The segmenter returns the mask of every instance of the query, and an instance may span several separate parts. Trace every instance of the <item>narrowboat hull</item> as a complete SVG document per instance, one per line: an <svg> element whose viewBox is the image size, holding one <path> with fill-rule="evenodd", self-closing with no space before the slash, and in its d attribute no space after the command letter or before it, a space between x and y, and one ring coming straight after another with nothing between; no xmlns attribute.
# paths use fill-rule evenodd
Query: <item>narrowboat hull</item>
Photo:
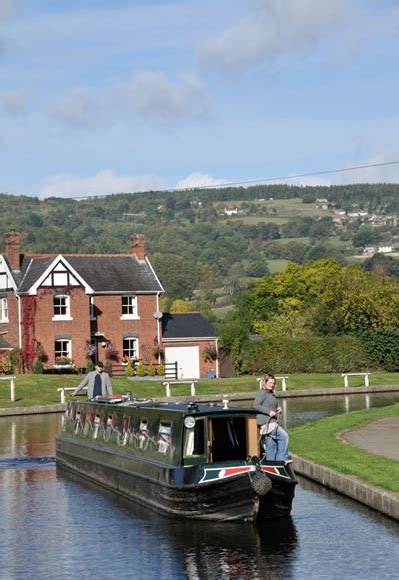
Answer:
<svg viewBox="0 0 399 580"><path fill-rule="evenodd" d="M296 482L291 465L284 462L233 462L192 467L172 467L137 457L112 449L102 448L58 435L56 446L56 457L58 465L123 497L147 506L159 512L177 517L219 521L253 521L286 516L290 513Z"/></svg>

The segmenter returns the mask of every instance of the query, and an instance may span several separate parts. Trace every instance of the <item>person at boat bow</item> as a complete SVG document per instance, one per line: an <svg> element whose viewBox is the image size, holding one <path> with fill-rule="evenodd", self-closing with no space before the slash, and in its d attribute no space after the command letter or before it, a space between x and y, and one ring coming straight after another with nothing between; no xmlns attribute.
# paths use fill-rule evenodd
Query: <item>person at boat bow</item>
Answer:
<svg viewBox="0 0 399 580"><path fill-rule="evenodd" d="M285 461L289 460L288 451L288 435L284 429L278 424L278 416L281 412L281 407L278 406L278 402L274 392L276 380L273 374L267 374L261 380L260 389L256 396L253 404L253 408L258 411L257 418L257 423L260 428L261 440L262 445L266 454L266 458L270 460Z"/></svg>
<svg viewBox="0 0 399 580"><path fill-rule="evenodd" d="M92 399L98 395L112 395L112 386L109 375L108 373L104 372L104 364L100 361L95 364L95 370L88 373L79 385L72 394L72 396L77 395L87 384L88 388L88 398Z"/></svg>

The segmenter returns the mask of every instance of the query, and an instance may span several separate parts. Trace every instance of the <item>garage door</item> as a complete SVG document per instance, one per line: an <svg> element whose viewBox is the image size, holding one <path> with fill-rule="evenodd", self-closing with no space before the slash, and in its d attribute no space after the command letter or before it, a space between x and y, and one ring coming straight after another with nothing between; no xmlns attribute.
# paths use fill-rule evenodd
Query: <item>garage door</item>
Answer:
<svg viewBox="0 0 399 580"><path fill-rule="evenodd" d="M178 347L165 347L165 362L168 363L177 361L178 365L178 379L200 379L199 358L199 346L180 346Z"/></svg>

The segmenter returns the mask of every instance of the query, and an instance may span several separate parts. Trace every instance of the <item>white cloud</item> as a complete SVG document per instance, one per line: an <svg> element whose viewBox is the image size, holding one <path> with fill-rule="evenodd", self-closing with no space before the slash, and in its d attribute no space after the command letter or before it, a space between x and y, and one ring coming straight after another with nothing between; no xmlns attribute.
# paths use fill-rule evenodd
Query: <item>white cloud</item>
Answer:
<svg viewBox="0 0 399 580"><path fill-rule="evenodd" d="M227 182L227 180L213 177L207 174L202 173L198 172L194 172L182 180L178 181L175 187L177 189L188 189L197 187L212 186L217 186Z"/></svg>
<svg viewBox="0 0 399 580"><path fill-rule="evenodd" d="M0 107L4 109L6 113L13 115L18 115L26 112L28 101L28 94L26 90L22 89L16 89L18 90L0 91Z"/></svg>
<svg viewBox="0 0 399 580"><path fill-rule="evenodd" d="M102 170L93 176L87 177L82 177L71 175L61 174L48 177L39 185L39 198L56 197L79 197L100 195L116 193L155 190L163 189L165 185L164 179L158 176L152 175L131 176L127 175L117 175L111 170Z"/></svg>
<svg viewBox="0 0 399 580"><path fill-rule="evenodd" d="M135 112L159 119L163 122L174 122L184 118L191 118L200 119L206 117L209 111L209 101L204 87L199 79L189 75L181 76L177 81L173 82L162 72L144 71L137 74L133 81L126 89L128 103Z"/></svg>
<svg viewBox="0 0 399 580"><path fill-rule="evenodd" d="M249 13L242 20L219 36L208 40L201 49L199 53L200 62L204 65L223 70L229 73L243 72L247 69L264 62L273 62L287 55L295 55L299 52L309 51L331 32L338 30L342 31L343 26L351 17L351 8L346 0L334 0L334 2L322 2L318 0L252 0L249 4Z"/></svg>
<svg viewBox="0 0 399 580"><path fill-rule="evenodd" d="M91 129L95 127L97 115L99 110L99 102L89 90L84 88L75 88L69 93L62 97L58 103L48 106L52 115L64 123L75 128L80 128Z"/></svg>

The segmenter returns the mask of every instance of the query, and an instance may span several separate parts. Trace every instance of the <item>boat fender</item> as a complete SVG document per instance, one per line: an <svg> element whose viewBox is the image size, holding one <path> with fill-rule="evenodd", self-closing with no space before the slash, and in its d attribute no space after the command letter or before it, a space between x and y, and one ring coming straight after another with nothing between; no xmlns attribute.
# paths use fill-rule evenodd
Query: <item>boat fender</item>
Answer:
<svg viewBox="0 0 399 580"><path fill-rule="evenodd" d="M250 475L251 484L255 492L258 496L264 496L268 494L272 487L272 483L269 477L264 473L260 471L256 471L253 475Z"/></svg>

